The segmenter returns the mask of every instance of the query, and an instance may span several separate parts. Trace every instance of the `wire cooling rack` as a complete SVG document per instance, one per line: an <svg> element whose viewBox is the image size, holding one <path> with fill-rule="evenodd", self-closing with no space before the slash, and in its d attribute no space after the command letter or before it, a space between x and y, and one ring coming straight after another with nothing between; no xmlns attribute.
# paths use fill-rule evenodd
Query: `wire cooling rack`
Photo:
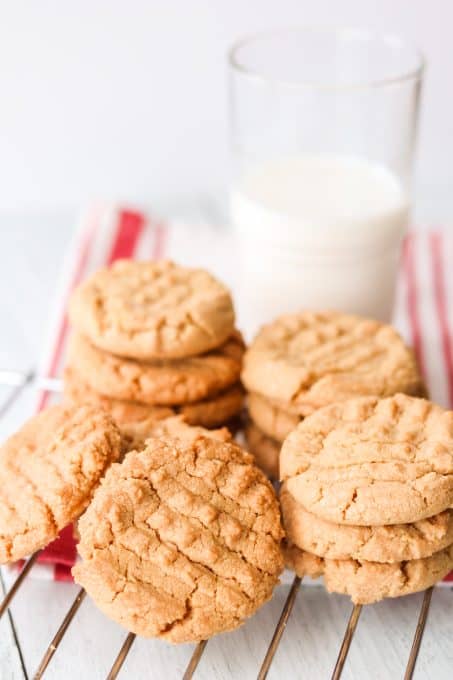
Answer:
<svg viewBox="0 0 453 680"><path fill-rule="evenodd" d="M0 370L0 384L11 388L5 400L0 405L0 418L6 417L9 410L27 387L32 385L38 389L54 392L61 392L61 384L59 380L38 377L33 371L26 373L8 370ZM300 591L301 580L298 576L294 578L269 645L257 674L257 680L265 680L271 667L276 652L282 641L288 620ZM86 596L85 590L81 587L59 627L43 655L37 670L33 676L35 680L40 680L44 675L64 636ZM411 648L404 675L404 680L412 680L430 607L433 588L425 590ZM331 675L332 680L337 680L341 677L354 634L358 624L362 609L362 605L354 605L348 620L336 662ZM39 550L26 561L16 579L0 604L0 618L4 615L30 572L39 554ZM119 673L136 637L134 633L128 633L109 671L106 676L107 680L114 680ZM195 672L209 641L203 640L197 644L182 676L183 680L189 680L194 677Z"/></svg>

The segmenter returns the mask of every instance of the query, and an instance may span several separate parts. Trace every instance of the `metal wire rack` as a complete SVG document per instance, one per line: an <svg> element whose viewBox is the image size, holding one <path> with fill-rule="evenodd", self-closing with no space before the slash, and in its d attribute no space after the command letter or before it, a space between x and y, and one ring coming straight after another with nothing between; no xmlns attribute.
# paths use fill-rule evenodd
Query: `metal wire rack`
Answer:
<svg viewBox="0 0 453 680"><path fill-rule="evenodd" d="M9 393L0 406L0 418L5 416L27 387L33 385L36 389L57 392L61 392L61 383L58 379L38 377L33 371L26 373L9 370L0 370L0 384L11 388ZM257 674L257 680L265 680L271 667L274 657L283 637L288 620L300 591L301 578L295 576L261 666ZM81 587L54 636L44 653L38 668L33 676L34 680L40 680L44 675L64 636L85 598L87 592ZM404 680L412 680L430 607L433 587L425 591L411 648L404 675ZM341 676L362 610L362 605L354 605L350 614L334 668L331 676L332 680L338 680ZM36 561L39 554L38 550L24 564L19 574L0 604L0 618L4 615ZM114 680L119 673L136 637L134 633L128 633L107 675L107 680ZM201 658L208 644L208 640L203 640L197 644L182 677L186 680L193 678Z"/></svg>

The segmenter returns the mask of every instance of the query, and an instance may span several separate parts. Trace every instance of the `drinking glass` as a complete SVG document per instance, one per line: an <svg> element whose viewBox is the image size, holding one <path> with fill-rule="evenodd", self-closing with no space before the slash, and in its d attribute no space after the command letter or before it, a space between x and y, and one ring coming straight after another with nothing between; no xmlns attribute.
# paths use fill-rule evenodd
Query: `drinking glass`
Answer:
<svg viewBox="0 0 453 680"><path fill-rule="evenodd" d="M395 36L375 34L357 29L301 28L268 32L239 40L229 51L230 118L233 171L231 213L239 248L241 279L239 315L248 332L279 314L306 309L336 309L386 320L391 318L399 256L411 209L411 180L424 61L420 52Z"/></svg>

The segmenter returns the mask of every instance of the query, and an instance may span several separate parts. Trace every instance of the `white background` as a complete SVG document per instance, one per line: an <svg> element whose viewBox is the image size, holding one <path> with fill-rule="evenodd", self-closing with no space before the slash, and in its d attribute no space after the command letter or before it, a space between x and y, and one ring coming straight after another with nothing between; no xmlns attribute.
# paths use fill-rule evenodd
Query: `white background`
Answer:
<svg viewBox="0 0 453 680"><path fill-rule="evenodd" d="M448 0L164 0L0 0L0 214L77 209L95 198L138 200L152 203L165 197L202 195L226 189L228 178L228 150L226 120L226 74L225 55L228 45L239 35L270 27L300 24L342 24L394 31L421 45L429 61L424 97L417 168L417 201L419 216L434 221L452 216L451 165L453 153L453 50L452 46L453 2Z"/></svg>

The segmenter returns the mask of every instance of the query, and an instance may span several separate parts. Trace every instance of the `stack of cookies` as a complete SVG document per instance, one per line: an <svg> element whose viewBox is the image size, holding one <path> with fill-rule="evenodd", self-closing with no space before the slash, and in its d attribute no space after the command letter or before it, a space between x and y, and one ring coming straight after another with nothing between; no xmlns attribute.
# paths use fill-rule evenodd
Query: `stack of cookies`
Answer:
<svg viewBox="0 0 453 680"><path fill-rule="evenodd" d="M250 451L255 455L258 464L274 479L278 479L278 457L281 444L285 438L305 417L324 406L360 395L390 396L398 392L420 396L425 396L425 390L413 353L391 326L376 321L337 312L305 312L281 317L272 323L263 327L245 353L242 380L248 391L248 406L250 418L246 434Z"/></svg>
<svg viewBox="0 0 453 680"><path fill-rule="evenodd" d="M282 481L281 503L286 536L286 562L298 575L323 576L328 591L349 594L355 603L365 604L422 590L442 579L453 567L453 413L422 399L399 394L385 399L370 397L358 398L326 407L303 420L284 442L281 452L280 465Z"/></svg>
<svg viewBox="0 0 453 680"><path fill-rule="evenodd" d="M83 560L72 568L74 576L106 614L136 634L158 637L175 642L204 640L215 634L238 627L271 597L284 566L280 544L283 534L278 498L266 476L252 463L254 458L233 443L227 428L212 431L186 425L179 417L163 420L141 433L136 450L130 451L115 422L101 407L58 405L42 411L0 446L0 564L22 559L40 549L56 538L60 530L80 517L78 550Z"/></svg>
<svg viewBox="0 0 453 680"><path fill-rule="evenodd" d="M229 423L242 410L243 392L239 382L244 346L239 332L235 330L233 305L229 291L206 271L182 267L170 262L137 262L124 260L96 273L76 290L70 303L70 319L74 330L70 342L64 380L65 398L74 403L90 403L105 407L120 425L182 414L188 423L210 428Z"/></svg>

